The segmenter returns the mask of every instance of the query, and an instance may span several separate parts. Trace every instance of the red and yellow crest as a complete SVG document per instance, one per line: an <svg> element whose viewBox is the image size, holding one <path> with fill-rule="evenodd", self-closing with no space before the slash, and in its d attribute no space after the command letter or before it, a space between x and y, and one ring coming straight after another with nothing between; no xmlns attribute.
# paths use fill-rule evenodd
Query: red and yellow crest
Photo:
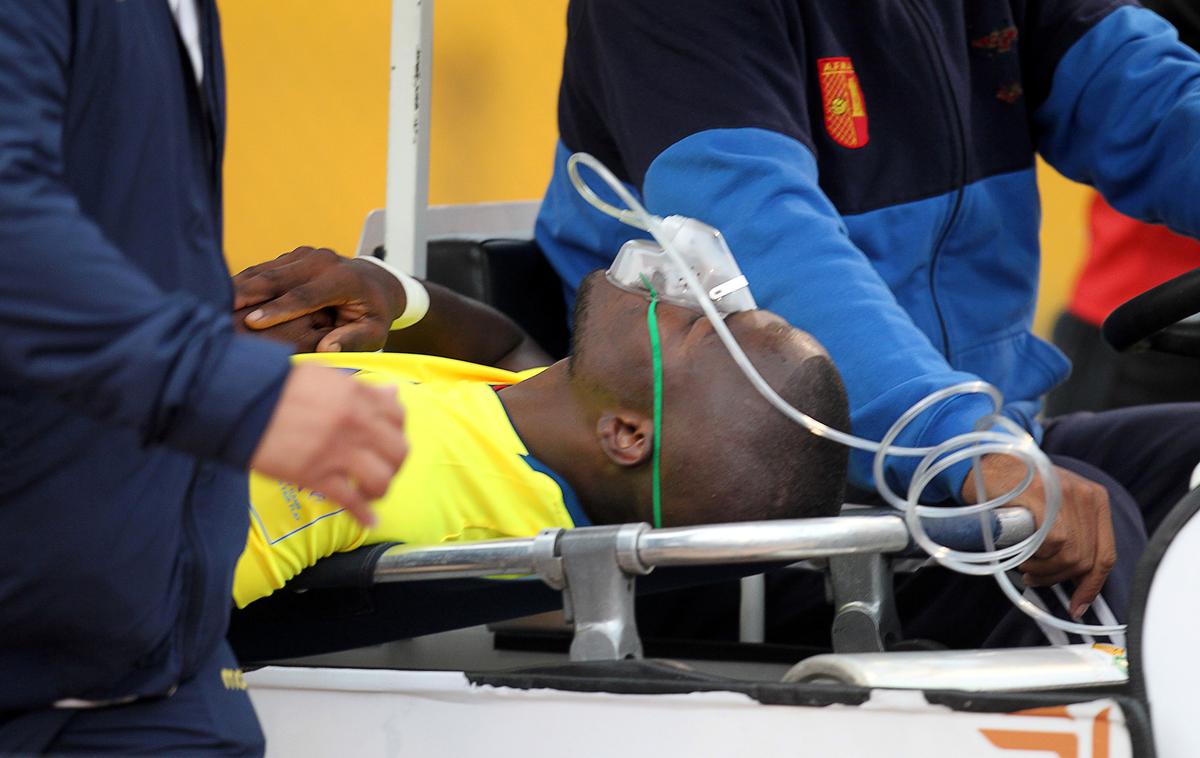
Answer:
<svg viewBox="0 0 1200 758"><path fill-rule="evenodd" d="M844 147L854 149L864 147L869 141L867 112L861 88L850 58L846 57L818 58L817 64L823 102L824 119L827 132L836 143Z"/></svg>

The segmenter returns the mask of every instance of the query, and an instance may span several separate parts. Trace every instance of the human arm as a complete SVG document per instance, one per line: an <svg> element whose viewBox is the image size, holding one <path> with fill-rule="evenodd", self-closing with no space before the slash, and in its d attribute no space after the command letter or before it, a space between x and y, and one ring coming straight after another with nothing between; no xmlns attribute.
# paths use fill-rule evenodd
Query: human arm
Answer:
<svg viewBox="0 0 1200 758"><path fill-rule="evenodd" d="M802 19L792 3L575 3L559 114L565 152L586 146L640 192L652 213L694 216L722 230L761 304L814 334L829 350L847 385L855 434L877 440L906 409L933 391L979 377L953 369L943 356L956 348L937 310L938 297L987 297L977 290L947 294L949 278L935 282L938 254L970 260L970 243L1000 254L1009 243L1019 250L1029 240L1010 236L1002 218L982 229L957 230L957 238L944 246L960 204L989 203L993 193L1013 192L1012 176L1032 178L1025 119L1016 109L1005 112L1017 129L995 132L1014 144L992 183L967 188L952 162L954 130L929 135L918 117L906 114L906 99L923 92L902 88L886 69L862 67L868 112L875 102L871 141L860 150L835 141L820 100L819 59L823 55L868 56L841 22L848 40L824 38L802 22L828 23L818 10ZM617 249L596 227L608 222L574 199L568 183L554 183L543 207L544 224L571 249ZM992 409L983 395L966 395L928 411L897 440L900 445L932 446L969 431ZM1083 577L1093 570L1099 526L1071 537L1077 549L1064 569ZM924 503L960 498L969 462L949 469L921 496ZM906 4L878 4L870 28L910 26L908 40L919 39ZM889 457L884 468L894 489L906 488L916 458ZM870 453L851 455L851 482L871 488ZM1063 517L1101 518L1069 491ZM996 338L1021 330L1020 313L989 329ZM875 52L896 60L923 52L910 44ZM1041 367L1032 359L1020 373L1038 376ZM906 174L895 171L910 155L917 156ZM1023 277L1028 271L1000 271L998 276ZM986 478L1003 480L1002 472L987 470ZM1023 205L1036 214L1031 191ZM892 293L892 286L906 298L903 307ZM981 254L976 264L995 273ZM956 365L966 365L960 343ZM937 78L920 86L943 87Z"/></svg>
<svg viewBox="0 0 1200 758"><path fill-rule="evenodd" d="M322 455L329 446L290 439L287 428L334 425L350 415L343 404L360 395L356 385L340 375L289 371L288 349L234 334L222 309L211 304L223 295L185 287L222 268L214 245L200 244L169 206L159 209L145 183L144 165L122 162L129 150L100 158L83 147L90 122L72 117L83 95L71 87L81 51L74 36L73 4L60 0L35 3L0 2L0 389L52 397L99 421L138 430L144 445L164 447L243 469L252 461L278 476L292 476L308 486L324 486L327 477L305 464L311 458L365 483L352 495L368 494L377 467L392 465L396 453L361 444ZM118 213L89 215L74 188L100 182L117 201ZM153 236L176 244L120 250L112 240L138 236L125 231L164 223L169 233ZM160 156L187 162L188 141L163 139ZM393 443L399 426L386 415L368 425ZM171 292L155 281L180 284ZM125 15L131 18L144 11L132 8Z"/></svg>
<svg viewBox="0 0 1200 758"><path fill-rule="evenodd" d="M815 335L828 349L846 381L855 433L878 440L903 411L933 390L977 377L951 368L929 336L930 318L921 329L897 300L875 264L885 251L875 250L875 261L851 239L846 223L823 187L817 156L819 105L808 104L816 68L795 41L807 37L792 4L758 0L746 3L700 2L574 2L559 110L563 146L539 222L540 240L563 241L565 250L600 250L592 269L635 232L624 226L608 233L602 226L617 225L582 202L561 174L567 153L586 148L642 195L650 212L695 217L721 230L747 276L759 304ZM899 444L939 442L967 430L991 408L984 397L970 396L950 402L908 429ZM927 493L930 500L954 498L966 469L948 473ZM872 487L870 455L857 453L851 456L851 480L860 487ZM897 487L905 485L916 460L894 457L887 460L889 476ZM825 153L843 148L826 144ZM560 272L569 267L553 259Z"/></svg>
<svg viewBox="0 0 1200 758"><path fill-rule="evenodd" d="M246 320L246 327L287 340L293 334L300 339L295 345L301 351L372 350L385 344L388 351L435 355L513 370L546 365L552 361L516 323L497 310L433 283L423 283L430 299L427 314L414 325L388 333L388 325L406 308L405 293L395 276L373 263L339 256L331 250L302 247L264 264L246 270L235 277L236 303L244 312L258 310L262 317ZM314 328L313 315L333 311L333 330ZM290 330L288 337L275 330Z"/></svg>
<svg viewBox="0 0 1200 758"><path fill-rule="evenodd" d="M1072 30L1071 21L1082 11L1065 2L1029 6L1037 24L1047 30L1044 38L1029 40L1030 63L1049 83L1043 100L1035 102L1034 122L1041 154L1065 176L1095 186L1117 210L1141 220L1162 223L1192 238L1200 235L1200 209L1193 200L1200 188L1200 154L1194 147L1200 143L1200 55L1177 41L1175 31L1152 12L1133 6L1118 7L1084 30ZM1115 3L1090 2L1083 5L1083 11L1105 8ZM1056 43L1063 38L1071 44Z"/></svg>
<svg viewBox="0 0 1200 758"><path fill-rule="evenodd" d="M164 292L110 241L102 230L82 209L71 187L71 174L64 153L72 38L69 3L54 1L42 3L6 2L0 10L0 373L6 386L24 388L56 397L100 421L137 429L147 444L161 444L202 457L245 466L270 415L288 371L287 350L234 336L223 314L193 294ZM165 257L197 254L181 245L180 249L160 251Z"/></svg>
<svg viewBox="0 0 1200 758"><path fill-rule="evenodd" d="M1142 4L1147 8L1161 15L1176 27L1183 43L1194 49L1200 49L1200 8L1191 0L1143 0Z"/></svg>

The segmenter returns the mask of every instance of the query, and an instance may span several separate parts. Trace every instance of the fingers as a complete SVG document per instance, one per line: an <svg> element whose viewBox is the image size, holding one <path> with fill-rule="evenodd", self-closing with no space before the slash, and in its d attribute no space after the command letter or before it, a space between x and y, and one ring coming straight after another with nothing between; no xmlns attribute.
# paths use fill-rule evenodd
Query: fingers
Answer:
<svg viewBox="0 0 1200 758"><path fill-rule="evenodd" d="M1075 588L1070 601L1069 613L1075 618L1081 617L1100 592L1116 561L1116 549L1107 490L1101 485L1059 468L1062 502L1055 525L1043 546L1034 557L1021 566L1027 586L1047 586L1070 580L1074 582Z"/></svg>
<svg viewBox="0 0 1200 758"><path fill-rule="evenodd" d="M320 272L337 264L340 258L335 252L326 248L315 248L304 246L282 255L271 261L253 266L237 274L233 279L235 300L233 309L237 310L269 301L300 285L316 278Z"/></svg>
<svg viewBox="0 0 1200 758"><path fill-rule="evenodd" d="M1072 617L1077 619L1081 617L1100 592L1109 574L1116 564L1117 553L1109 503L1106 492L1104 493L1102 515L1098 520L1095 558L1091 571L1077 581L1076 591L1072 595L1070 607Z"/></svg>
<svg viewBox="0 0 1200 758"><path fill-rule="evenodd" d="M370 508L369 501L350 480L343 476L334 476L317 482L312 488L343 507L348 512L358 521L366 526L373 526L377 520Z"/></svg>
<svg viewBox="0 0 1200 758"><path fill-rule="evenodd" d="M348 458L344 481L349 481L366 503L385 496L397 471L407 457L408 447L404 427L404 413L396 397L396 390L392 387L363 387L364 393L370 400L361 404L364 412L360 418L366 438L365 444ZM374 516L365 505L361 508L342 503L355 518L367 525L374 524Z"/></svg>
<svg viewBox="0 0 1200 758"><path fill-rule="evenodd" d="M397 389L393 386L368 388L379 398L379 407L374 416L378 426L376 433L376 443L381 451L382 456L395 467L399 467L407 457L408 449L407 437L405 432L406 412L397 397Z"/></svg>
<svg viewBox="0 0 1200 758"><path fill-rule="evenodd" d="M259 472L323 493L365 524L374 522L368 506L371 501L384 496L409 451L404 430L405 416L394 387L371 387L340 372L318 366L300 365L293 367L275 410L251 463Z"/></svg>
<svg viewBox="0 0 1200 758"><path fill-rule="evenodd" d="M341 304L341 297L339 293L306 282L289 287L268 302L260 304L256 309L246 316L245 323L254 330L267 329L302 317L327 307Z"/></svg>
<svg viewBox="0 0 1200 758"><path fill-rule="evenodd" d="M276 276L266 276L271 272L276 272L302 260L305 256L318 252L310 247L304 246L279 256L272 260L251 266L240 272L232 278L235 299L234 310L239 310L269 300L282 292L279 288L283 282Z"/></svg>
<svg viewBox="0 0 1200 758"><path fill-rule="evenodd" d="M336 328L322 338L316 348L316 352L361 351L374 351L382 348L387 341L390 325L379 318L365 316L362 320Z"/></svg>

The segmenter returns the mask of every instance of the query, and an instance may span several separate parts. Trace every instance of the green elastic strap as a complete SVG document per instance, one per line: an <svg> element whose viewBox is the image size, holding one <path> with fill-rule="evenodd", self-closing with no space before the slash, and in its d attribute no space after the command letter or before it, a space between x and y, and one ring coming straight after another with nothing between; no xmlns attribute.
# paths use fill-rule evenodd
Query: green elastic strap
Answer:
<svg viewBox="0 0 1200 758"><path fill-rule="evenodd" d="M641 277L643 283L650 292L651 300L647 315L647 322L652 355L653 373L653 418L654 432L652 462L652 493L653 527L662 528L660 471L663 387L663 377L661 347L656 311L659 296L644 273Z"/></svg>

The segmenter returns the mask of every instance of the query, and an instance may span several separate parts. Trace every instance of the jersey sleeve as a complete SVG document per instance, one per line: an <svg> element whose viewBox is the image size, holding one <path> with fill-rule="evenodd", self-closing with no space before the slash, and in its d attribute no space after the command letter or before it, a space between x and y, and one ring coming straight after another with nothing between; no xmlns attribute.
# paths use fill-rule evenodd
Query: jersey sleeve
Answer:
<svg viewBox="0 0 1200 758"><path fill-rule="evenodd" d="M1178 41L1175 29L1159 16L1143 8L1130 6L1112 9L1071 43L1056 63L1047 97L1033 116L1041 154L1066 177L1095 186L1118 211L1145 221L1164 223L1180 233L1195 237L1200 235L1200 207L1193 200L1200 191L1200 154L1194 147L1200 143L1200 55Z"/></svg>
<svg viewBox="0 0 1200 758"><path fill-rule="evenodd" d="M650 212L693 216L721 230L748 278L759 303L822 341L842 374L849 396L854 433L878 440L906 409L933 390L977 378L954 370L903 310L863 252L854 245L837 210L820 187L814 144L810 134L804 59L804 34L792 3L762 1L731 3L720 0L576 3L568 28L574 50L566 60L560 108L565 146L595 122L613 136L610 155L596 156L624 169L624 179L640 187ZM981 396L967 396L941 405L900 436L899 445L929 445L970 430L991 404ZM944 473L926 492L927 502L955 498L968 467L964 463ZM850 481L861 487L871 486L871 455L857 452L851 456ZM918 459L891 457L886 469L894 485L906 484Z"/></svg>
<svg viewBox="0 0 1200 758"><path fill-rule="evenodd" d="M368 531L339 506L320 494L252 472L250 478L250 526L246 547L235 569L234 600L240 608L281 588L292 578L321 559L337 553L355 549L364 543Z"/></svg>
<svg viewBox="0 0 1200 758"><path fill-rule="evenodd" d="M287 348L263 340L233 335L230 317L187 293L164 293L114 246L80 208L66 181L62 144L71 39L71 10L64 0L28 3L9 0L0 2L0 380L9 387L28 388L51 395L102 421L138 429L148 444L164 444L178 450L244 467L269 419L288 370ZM195 254L190 250L162 250L163 255Z"/></svg>

